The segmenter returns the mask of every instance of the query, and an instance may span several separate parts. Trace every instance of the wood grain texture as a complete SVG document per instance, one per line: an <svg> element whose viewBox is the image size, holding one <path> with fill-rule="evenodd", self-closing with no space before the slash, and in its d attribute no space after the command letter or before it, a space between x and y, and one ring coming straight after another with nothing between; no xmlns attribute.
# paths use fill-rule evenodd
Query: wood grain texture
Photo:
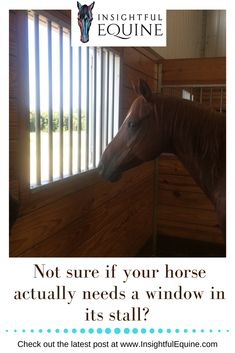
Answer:
<svg viewBox="0 0 235 353"><path fill-rule="evenodd" d="M15 199L19 200L19 160L18 156L19 146L19 123L17 115L17 62L16 39L16 12L10 9L9 14L9 187L11 194Z"/></svg>
<svg viewBox="0 0 235 353"><path fill-rule="evenodd" d="M175 155L171 154L162 154L159 160L159 171L160 175L168 174L172 175L189 175L189 172L184 168L182 164Z"/></svg>
<svg viewBox="0 0 235 353"><path fill-rule="evenodd" d="M136 69L129 67L126 65L124 65L123 70L123 86L126 88L132 89L133 90L132 84L131 83L137 84L138 80L141 79L145 80L154 92L155 91L157 90L158 79L150 77L143 72L137 71Z"/></svg>
<svg viewBox="0 0 235 353"><path fill-rule="evenodd" d="M162 155L159 161L159 184L157 208L157 228L159 234L167 236L183 237L196 240L212 242L222 244L224 240L220 230L216 213L212 204L175 155Z"/></svg>
<svg viewBox="0 0 235 353"><path fill-rule="evenodd" d="M218 223L216 214L213 206L206 196L196 184L188 172L175 155L161 155L159 162L159 187L158 198L157 221L158 231L161 235L181 237L218 243L224 242ZM198 84L202 85L221 84L226 84L226 58L205 58L201 59L174 59L162 61L162 85L191 85ZM210 88L203 88L202 103L211 106L219 111L221 102L220 94L221 92L220 88L213 90L213 95ZM178 96L182 95L182 88L164 88L164 94L168 94ZM194 96L194 100L200 102L200 89L196 88L190 90ZM226 94L224 89L222 100L222 110L226 111Z"/></svg>
<svg viewBox="0 0 235 353"><path fill-rule="evenodd" d="M112 184L99 179L94 171L83 175L76 180L79 186L75 187L76 179L47 186L32 193L31 200L28 206L24 207L22 214L13 228L10 244L10 256L135 256L146 241L152 235L153 215L154 175L154 162L149 162L124 174L120 182ZM133 58L137 56L132 54L137 52L138 60L137 67L129 58L127 66L124 60L123 65L127 79L138 78L139 72L142 79L147 77L154 87L156 81L153 61L139 52L128 48ZM128 109L134 97L134 93L130 86L130 81L125 81L128 87L121 88L121 105ZM147 76L139 70L144 70L143 63L152 63ZM14 161L14 152L12 158Z"/></svg>
<svg viewBox="0 0 235 353"><path fill-rule="evenodd" d="M176 189L172 190L164 190L160 189L158 195L158 200L159 204L163 205L167 205L171 204L175 206L173 207L180 208L182 207L189 208L200 210L207 210L214 211L214 208L211 203L205 196L202 192L193 192L188 190L186 191L180 191Z"/></svg>
<svg viewBox="0 0 235 353"><path fill-rule="evenodd" d="M78 250L82 246L81 243L86 242L92 238L94 242L94 248L97 248L96 235L103 233L104 238L110 237L111 246L116 250L116 243L118 238L116 234L120 231L132 234L131 229L133 222L129 219L138 218L143 226L142 231L139 236L135 234L135 239L132 250L132 254L143 245L146 240L143 230L148 231L147 234L151 233L151 229L145 226L147 217L149 225L152 226L153 192L153 161L146 164L132 170L128 171L118 183L110 183L102 181L79 192L64 197L60 202L50 204L24 216L19 219L13 229L10 245L12 256L19 256L25 254L36 256L39 252L35 253L36 249L40 249L40 256L47 256L53 252L55 256L63 256L60 251L61 246L56 246L58 239L62 244L67 243L66 247L62 246L65 256L71 256L71 251L75 248L74 240L68 240L76 238ZM145 221L141 220L140 212L146 215ZM102 247L103 251L101 256L109 256L109 252L105 255L105 247ZM76 256L82 256L77 249ZM140 245L136 240L140 236ZM123 243L118 246L123 247L127 245ZM54 244L50 250L49 244ZM68 238L64 234L71 234ZM60 238L65 236L64 241ZM142 186L141 192L139 186Z"/></svg>
<svg viewBox="0 0 235 353"><path fill-rule="evenodd" d="M158 234L164 237L164 236L168 237L170 233L172 237L195 240L199 241L224 245L224 240L220 230L217 224L210 225L181 222L183 221L181 219L177 220L172 220L168 219L168 222L164 219L158 219Z"/></svg>
<svg viewBox="0 0 235 353"><path fill-rule="evenodd" d="M224 84L226 81L226 58L211 58L189 59L172 59L163 61L163 74L162 72L163 85L182 84Z"/></svg>
<svg viewBox="0 0 235 353"><path fill-rule="evenodd" d="M144 244L146 240L146 232L151 235L152 227L152 208L153 204L152 197L152 188L147 177L142 182L144 197L140 198L135 185L116 194L117 195L97 208L94 203L89 210L79 217L67 227L56 233L51 237L35 245L34 248L22 253L23 256L29 256L33 250L34 256L133 256L133 251L139 250Z"/></svg>
<svg viewBox="0 0 235 353"><path fill-rule="evenodd" d="M135 67L135 70L139 71L152 78L157 79L157 68L156 61L151 60L150 58L144 55L136 48L126 47L124 51L123 60L125 64L131 68Z"/></svg>
<svg viewBox="0 0 235 353"><path fill-rule="evenodd" d="M118 183L111 184L100 179L94 172L75 178L43 188L35 192L30 191L20 217L13 228L10 243L10 256L63 256L135 256L153 233L153 220L155 185L155 162L150 162L125 173ZM201 191L191 179L189 174L174 156L165 155L159 159L158 226L158 231L163 234L184 237L201 238L217 242L221 241L217 220L210 204L204 199ZM18 57L16 41L17 34L15 12L12 12L10 19L10 148L10 187L14 195L19 195L19 190L27 187L27 175L29 166L26 165L25 174L21 177L19 171L19 161L27 150L28 140L28 131L26 125L19 120L26 108L21 96L28 91L23 83L19 85L18 79L22 80L23 74L21 65L25 67ZM122 64L120 98L120 123L126 114L135 96L131 86L131 81L137 81L140 77L146 80L154 91L158 84L158 73L157 64L159 57L146 49L136 48L120 48ZM172 77L172 82L176 82L177 75L182 74L177 63L175 70L173 62L167 64L164 60L166 78ZM69 12L63 12L59 13L54 11L51 15L60 17L62 21L69 21ZM190 82L192 74L189 68L186 77L186 82ZM223 64L217 62L222 72ZM23 164L28 162L25 157ZM22 92L19 96L19 87Z"/></svg>

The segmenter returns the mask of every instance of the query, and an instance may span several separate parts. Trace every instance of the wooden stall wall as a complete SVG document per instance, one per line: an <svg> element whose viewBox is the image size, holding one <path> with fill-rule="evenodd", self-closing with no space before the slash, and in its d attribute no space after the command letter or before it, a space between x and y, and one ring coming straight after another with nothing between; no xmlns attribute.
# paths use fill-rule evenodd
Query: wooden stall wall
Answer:
<svg viewBox="0 0 235 353"><path fill-rule="evenodd" d="M184 238L220 244L224 243L215 212L212 204L197 185L178 159L173 155L162 155L159 161L159 184L158 199L157 220L158 236L167 236ZM167 60L163 61L162 80L162 85L189 85L226 84L225 58L207 58L205 59L187 59ZM214 103L216 109L218 103L215 98Z"/></svg>
<svg viewBox="0 0 235 353"><path fill-rule="evenodd" d="M20 199L21 209L21 214L13 228L10 240L10 256L32 257L37 256L43 257L52 256L74 257L87 256L135 256L146 242L152 236L155 177L154 161L147 163L124 174L122 179L116 183L105 182L93 171L61 181L55 185L48 185L44 190L33 191L33 202L22 201L20 194L20 175L22 171L22 166L18 166L18 152L22 145L19 122L20 116L18 112L22 104L14 90L21 68L18 64L16 42L20 33L16 33L16 12L10 11L10 18L10 152L10 190ZM122 72L120 92L120 114L122 121L134 96L131 83L141 77L147 80L154 91L157 86L156 55L146 49L125 48L120 50ZM29 158L25 155L25 161L29 164ZM29 131L23 131L27 135Z"/></svg>
<svg viewBox="0 0 235 353"><path fill-rule="evenodd" d="M10 188L12 196L18 200L19 198L19 166L18 164L19 160L17 154L19 139L19 122L17 118L17 87L16 70L17 64L16 41L16 16L14 11L10 11L9 14L10 26L9 37L9 68L10 66L9 75L9 116L10 114L9 124L9 170Z"/></svg>

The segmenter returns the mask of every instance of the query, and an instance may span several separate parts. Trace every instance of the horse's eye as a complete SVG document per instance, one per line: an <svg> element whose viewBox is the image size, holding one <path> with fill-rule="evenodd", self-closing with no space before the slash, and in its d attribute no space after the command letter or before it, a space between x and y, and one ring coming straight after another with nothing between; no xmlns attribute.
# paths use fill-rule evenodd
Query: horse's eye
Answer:
<svg viewBox="0 0 235 353"><path fill-rule="evenodd" d="M137 125L137 122L131 121L128 122L128 126L129 128L133 128L137 127L138 123Z"/></svg>

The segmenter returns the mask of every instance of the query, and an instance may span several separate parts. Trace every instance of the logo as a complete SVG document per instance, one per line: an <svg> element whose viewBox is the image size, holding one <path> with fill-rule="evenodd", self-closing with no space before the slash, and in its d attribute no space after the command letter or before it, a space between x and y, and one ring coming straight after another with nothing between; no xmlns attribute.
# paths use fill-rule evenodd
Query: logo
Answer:
<svg viewBox="0 0 235 353"><path fill-rule="evenodd" d="M155 2L146 7L143 1L138 5L138 9L134 6L129 6L130 2L136 3L136 0L129 1L125 0L112 1L108 0L97 1L95 0L70 0L73 5L72 10L72 46L78 47L83 46L87 47L91 46L102 47L129 46L151 46L155 47L160 46L166 46L166 11L164 8L156 9ZM96 6L94 11L94 6Z"/></svg>
<svg viewBox="0 0 235 353"><path fill-rule="evenodd" d="M78 13L77 18L78 24L80 28L81 33L80 40L83 43L87 43L89 40L89 32L91 24L93 19L92 12L95 2L94 2L88 6L89 5L81 5L78 1L77 3Z"/></svg>

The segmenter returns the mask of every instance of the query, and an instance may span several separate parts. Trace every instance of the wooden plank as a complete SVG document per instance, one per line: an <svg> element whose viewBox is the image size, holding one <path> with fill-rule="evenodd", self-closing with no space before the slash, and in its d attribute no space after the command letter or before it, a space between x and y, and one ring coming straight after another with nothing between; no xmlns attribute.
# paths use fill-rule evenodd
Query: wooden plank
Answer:
<svg viewBox="0 0 235 353"><path fill-rule="evenodd" d="M18 149L19 128L17 116L17 110L16 99L17 93L16 66L17 62L16 53L16 16L15 11L11 10L9 12L9 189L12 196L17 199L19 198L19 185L18 162L18 158L17 157L19 148Z"/></svg>
<svg viewBox="0 0 235 353"><path fill-rule="evenodd" d="M198 193L202 193L202 191L199 187L191 177L192 176L184 175L180 175L160 174L159 177L159 187L161 190L165 190L180 191Z"/></svg>
<svg viewBox="0 0 235 353"><path fill-rule="evenodd" d="M19 199L19 184L17 179L14 180L13 177L9 182L9 189L11 196L17 200Z"/></svg>
<svg viewBox="0 0 235 353"><path fill-rule="evenodd" d="M226 58L222 57L223 58L211 58L189 59L171 59L163 61L163 70L162 75L163 85L182 84L226 84Z"/></svg>
<svg viewBox="0 0 235 353"><path fill-rule="evenodd" d="M154 92L157 91L158 80L154 78L150 77L144 73L140 72L134 68L124 65L123 68L123 86L127 88L133 89L132 84L132 83L137 84L138 80L141 79L145 80L149 85L150 87Z"/></svg>
<svg viewBox="0 0 235 353"><path fill-rule="evenodd" d="M193 98L193 101L196 102L213 107L214 110L220 111L221 101L222 98L222 111L226 111L226 90L223 86L223 88L219 87L205 87L201 88L195 87L168 87L168 86L162 88L162 93L165 95L178 97L182 98L183 94L183 90L191 94ZM221 91L222 89L222 93L221 95Z"/></svg>
<svg viewBox="0 0 235 353"><path fill-rule="evenodd" d="M150 47L136 47L136 48L139 52L143 54L147 57L153 61L158 63L162 61L163 59L155 50Z"/></svg>
<svg viewBox="0 0 235 353"><path fill-rule="evenodd" d="M184 191L178 190L164 190L160 189L158 193L158 198L159 208L163 205L171 205L180 209L181 207L184 208L188 208L200 210L203 212L203 210L207 210L214 211L214 208L212 204L204 194L199 192Z"/></svg>
<svg viewBox="0 0 235 353"><path fill-rule="evenodd" d="M17 62L17 57L14 55L10 55L9 58L9 94L10 98L17 98L17 74L16 70Z"/></svg>
<svg viewBox="0 0 235 353"><path fill-rule="evenodd" d="M170 235L176 237L203 241L215 243L220 244L224 244L224 239L222 234L218 226L211 226L195 224L191 224L185 223L169 220L165 221L166 220L159 219L158 226L158 231L161 236L168 236Z"/></svg>
<svg viewBox="0 0 235 353"><path fill-rule="evenodd" d="M159 160L159 174L167 174L180 175L184 175L188 176L190 175L188 171L187 171L179 160L175 155L171 154L162 154Z"/></svg>
<svg viewBox="0 0 235 353"><path fill-rule="evenodd" d="M28 128L29 112L29 82L28 78L29 74L28 61L28 42L24 39L28 37L28 15L27 11L23 10L19 10L16 14L16 29L17 51L17 109L19 125L19 134L20 134L18 146L18 153L14 156L14 161L18 160L19 166L20 167L19 174L20 193L21 207L24 202L27 202L28 193L29 189L29 174L30 176L29 167L29 144L30 140Z"/></svg>
<svg viewBox="0 0 235 353"><path fill-rule="evenodd" d="M17 108L16 99L10 97L9 100L9 117L10 115L9 124L9 139L12 140L18 140L19 134L19 126L17 116Z"/></svg>
<svg viewBox="0 0 235 353"><path fill-rule="evenodd" d="M143 246L152 233L152 199L152 188L147 180L147 184L143 183L144 196L140 197L139 192L135 189L135 195L129 195L126 205L126 209L123 214L123 218L117 222L114 220L117 214L115 211L115 216L110 218L110 222L106 222L106 227L96 234L96 241L92 240L82 244L82 246L73 250L72 255L77 256L135 256ZM117 201L113 205L113 209L117 212ZM120 212L123 212L123 205L121 201L120 208ZM125 212L129 208L133 212ZM136 209L132 210L132 209L134 204Z"/></svg>
<svg viewBox="0 0 235 353"><path fill-rule="evenodd" d="M155 62L151 60L147 57L139 52L136 48L127 47L124 51L123 58L123 63L145 74L146 75L151 77L157 79L157 67L156 62Z"/></svg>
<svg viewBox="0 0 235 353"><path fill-rule="evenodd" d="M15 163L11 162L10 164L9 162L9 177L10 181L13 180L18 180L19 176L19 160L16 160ZM16 140L11 140L9 144L9 160L11 160L12 161L14 157L18 155L18 141Z"/></svg>
<svg viewBox="0 0 235 353"><path fill-rule="evenodd" d="M13 230L10 244L11 256L18 256L24 251L34 246L38 243L46 239L78 219L83 219L83 217L93 209L97 209L101 207L109 208L111 200L115 200L119 196L125 198L124 194L128 194L129 190L134 188L139 194L139 198L143 197L144 193L139 191L144 179L150 183L153 178L153 173L154 163L150 162L124 173L122 179L116 183L111 183L103 181L95 185L76 193L70 194L63 198L58 202L50 204L19 218ZM125 210L126 198L121 205ZM90 223L94 222L90 217Z"/></svg>
<svg viewBox="0 0 235 353"><path fill-rule="evenodd" d="M152 216L152 187L146 179L142 185L144 192L144 198L140 198L135 187L125 193L124 199L127 207L123 207L123 196L120 192L116 198L112 198L109 203L109 207L104 206L92 209L86 214L68 227L23 253L23 256L118 256L134 256L144 244L148 238L147 235L151 234ZM127 212L128 208L132 208L132 212Z"/></svg>
<svg viewBox="0 0 235 353"><path fill-rule="evenodd" d="M210 210L203 210L202 212L199 210L186 207L185 208L181 207L180 208L176 207L173 205L159 205L157 213L158 225L163 219L166 223L170 221L176 221L180 223L184 223L198 225L202 225L214 227L219 227L217 218L215 212L214 212Z"/></svg>

